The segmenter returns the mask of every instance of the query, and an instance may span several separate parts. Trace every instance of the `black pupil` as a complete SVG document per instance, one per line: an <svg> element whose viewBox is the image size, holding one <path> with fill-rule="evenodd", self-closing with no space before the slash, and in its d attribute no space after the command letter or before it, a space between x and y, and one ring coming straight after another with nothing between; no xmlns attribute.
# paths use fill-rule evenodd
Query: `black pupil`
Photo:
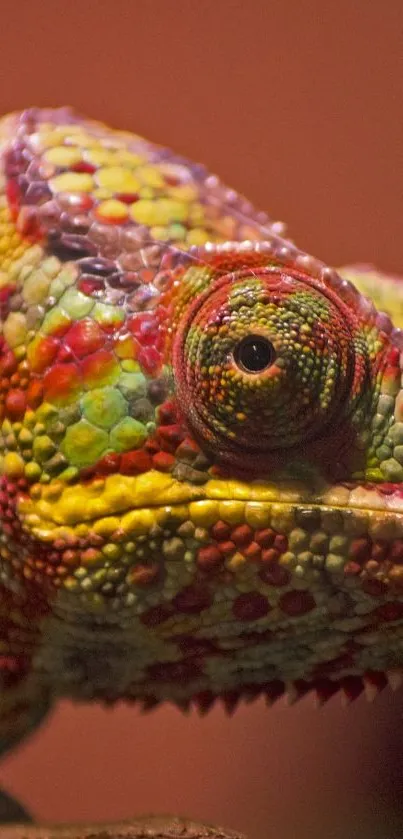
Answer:
<svg viewBox="0 0 403 839"><path fill-rule="evenodd" d="M270 341L259 335L250 335L241 340L237 346L234 353L234 359L237 365L246 372L256 373L262 371L272 364L275 357L275 352L273 346Z"/></svg>

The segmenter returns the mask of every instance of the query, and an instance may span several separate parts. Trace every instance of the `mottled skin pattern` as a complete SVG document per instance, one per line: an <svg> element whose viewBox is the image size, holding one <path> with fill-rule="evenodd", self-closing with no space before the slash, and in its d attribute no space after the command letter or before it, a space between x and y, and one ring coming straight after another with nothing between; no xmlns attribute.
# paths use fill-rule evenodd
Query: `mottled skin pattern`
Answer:
<svg viewBox="0 0 403 839"><path fill-rule="evenodd" d="M403 293L398 280L362 266L333 271L283 238L284 231L203 169L135 136L80 119L67 110L31 110L0 121L0 409L1 413L0 562L0 738L3 751L29 731L57 698L139 701L146 709L164 700L206 711L219 696L230 711L240 698L300 696L312 688L323 702L340 688L348 699L399 683L403 654L403 398L401 368Z"/></svg>

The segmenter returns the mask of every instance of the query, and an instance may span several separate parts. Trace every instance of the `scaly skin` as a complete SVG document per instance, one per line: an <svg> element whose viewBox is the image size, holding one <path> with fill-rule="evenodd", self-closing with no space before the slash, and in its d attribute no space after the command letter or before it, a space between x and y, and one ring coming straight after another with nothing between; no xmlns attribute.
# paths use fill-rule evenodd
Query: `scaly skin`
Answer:
<svg viewBox="0 0 403 839"><path fill-rule="evenodd" d="M1 426L0 557L1 568L0 733L3 750L29 731L57 698L142 701L146 708L167 699L186 709L192 701L204 711L220 696L231 710L240 697L300 695L313 687L322 702L341 687L348 698L398 683L403 656L403 404L401 366L403 294L398 280L366 268L352 267L336 273L283 238L281 225L274 224L203 169L139 138L75 116L65 109L11 115L0 123L1 174L0 187Z"/></svg>

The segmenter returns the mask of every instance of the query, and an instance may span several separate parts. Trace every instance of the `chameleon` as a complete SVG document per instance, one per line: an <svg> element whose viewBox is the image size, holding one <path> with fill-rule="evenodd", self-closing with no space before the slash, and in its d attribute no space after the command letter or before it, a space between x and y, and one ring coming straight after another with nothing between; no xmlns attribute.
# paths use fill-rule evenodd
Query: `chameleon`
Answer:
<svg viewBox="0 0 403 839"><path fill-rule="evenodd" d="M65 108L32 108L0 120L0 749L5 752L33 730L61 696L75 701L132 702L147 710L163 702L204 713L218 700L232 713L239 701L264 696L269 705L285 693L292 700L312 692L322 704L339 691L348 703L363 691L372 698L389 683L394 689L402 682L403 644L403 292L399 278L362 264L335 270L297 247L283 228L201 166L128 132L114 130Z"/></svg>

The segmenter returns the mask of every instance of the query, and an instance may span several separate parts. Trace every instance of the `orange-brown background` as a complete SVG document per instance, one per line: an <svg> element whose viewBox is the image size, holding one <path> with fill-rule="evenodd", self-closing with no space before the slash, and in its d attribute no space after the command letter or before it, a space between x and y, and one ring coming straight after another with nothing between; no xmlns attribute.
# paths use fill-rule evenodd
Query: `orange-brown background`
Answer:
<svg viewBox="0 0 403 839"><path fill-rule="evenodd" d="M0 15L0 113L30 105L71 103L82 112L141 133L202 161L276 217L287 219L294 237L307 249L334 264L352 261L372 261L391 271L402 270L403 118L403 3L399 0L280 2L220 0L72 0L2 1ZM270 711L261 703L241 709L230 721L218 709L205 720L187 718L169 708L144 717L125 707L111 711L62 705L48 725L30 743L1 765L0 780L43 818L56 820L120 818L147 811L178 812L244 829L251 839L320 839L391 839L400 835L403 821L402 694L382 696L373 707L360 700L347 713L336 700L318 714L307 700L289 711L280 706Z"/></svg>

